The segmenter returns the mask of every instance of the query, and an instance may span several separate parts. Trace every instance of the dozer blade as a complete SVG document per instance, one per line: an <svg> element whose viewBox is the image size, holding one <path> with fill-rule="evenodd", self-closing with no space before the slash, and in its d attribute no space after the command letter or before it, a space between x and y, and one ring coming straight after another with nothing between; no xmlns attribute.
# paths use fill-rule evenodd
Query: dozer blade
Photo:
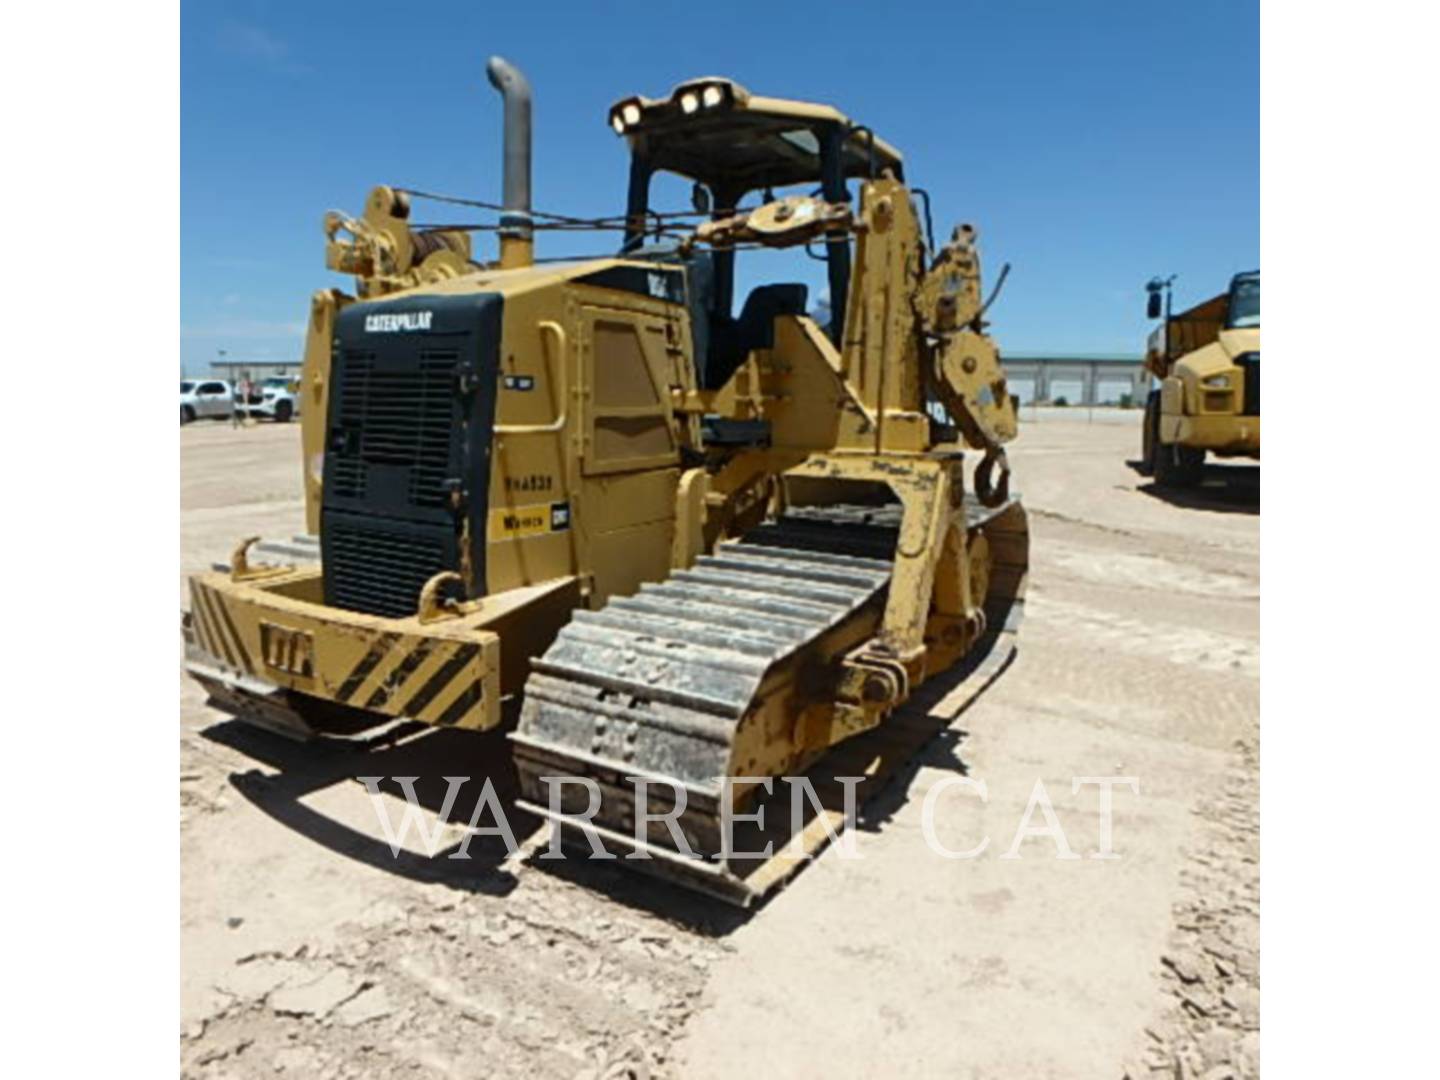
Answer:
<svg viewBox="0 0 1440 1080"><path fill-rule="evenodd" d="M785 703L828 699L838 657L875 633L882 615L898 528L898 507L798 509L699 560L695 567L592 611L579 611L544 656L534 661L518 729L512 735L524 807L552 823L566 846L579 853L593 852L595 842L636 868L745 907L781 884L843 828L845 792L837 777L860 777L856 801L878 788L1001 670L1012 654L1016 618L1001 616L961 664L962 686L930 710L921 694L879 727L833 748L817 759L795 748L776 769L736 755L741 725L781 721L787 728L768 737L789 744L796 717L785 712ZM781 774L804 775L820 806L778 781L728 822L722 812L726 778ZM972 528L987 521L1019 523L1018 574L998 575L1009 601L1023 593L1024 513L1015 502L993 510L967 504ZM654 818L674 809L681 788L685 805L676 822L693 855L680 851L666 823L655 820L637 837L635 778L647 782L647 808ZM581 781L588 781L601 796L596 809L591 793ZM764 807L763 823L745 820ZM1004 612L1015 616L1019 604L1005 604ZM803 811L796 829L792 804Z"/></svg>

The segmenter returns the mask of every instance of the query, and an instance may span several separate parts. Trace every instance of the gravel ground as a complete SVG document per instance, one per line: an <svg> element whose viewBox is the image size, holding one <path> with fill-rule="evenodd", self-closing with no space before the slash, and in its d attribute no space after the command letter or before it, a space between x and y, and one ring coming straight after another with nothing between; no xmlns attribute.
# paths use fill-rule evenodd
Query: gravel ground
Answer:
<svg viewBox="0 0 1440 1080"><path fill-rule="evenodd" d="M357 775L419 775L422 803L438 809L445 774L492 778L503 797L514 783L502 740L434 731L340 751L295 746L227 721L181 676L182 1071L187 1077L316 1076L732 1076L759 1063L780 1076L1253 1076L1258 1049L1259 470L1227 465L1197 494L1164 498L1128 466L1139 432L1127 421L1087 423L1049 417L1026 428L1012 456L1033 524L1032 598L1016 664L863 815L854 862L828 852L769 904L749 916L605 866L550 864L477 838L466 861L450 859L464 832L447 824L434 859L412 840L393 858ZM182 430L182 576L226 556L239 536L301 531L298 426L231 429L201 423ZM1138 775L1141 794L1116 793L1113 836L1121 859L1056 861L1045 839L1026 840L1022 859L1002 859L1039 777L1077 854L1092 853L1100 838L1096 791L1071 792L1072 776ZM961 772L989 783L988 802L940 792L941 832L957 848L991 837L983 857L963 862L934 858L921 840L925 796ZM534 823L511 817L524 840Z"/></svg>
<svg viewBox="0 0 1440 1080"><path fill-rule="evenodd" d="M1188 853L1174 910L1173 931L1160 962L1167 995L1153 1023L1145 1027L1146 1047L1140 1059L1126 1068L1130 1080L1142 1080L1151 1076L1246 1080L1259 1075L1260 988L1259 983L1259 748L1256 739L1237 740L1233 761L1220 791L1200 804L1194 811L1203 824L1200 838Z"/></svg>

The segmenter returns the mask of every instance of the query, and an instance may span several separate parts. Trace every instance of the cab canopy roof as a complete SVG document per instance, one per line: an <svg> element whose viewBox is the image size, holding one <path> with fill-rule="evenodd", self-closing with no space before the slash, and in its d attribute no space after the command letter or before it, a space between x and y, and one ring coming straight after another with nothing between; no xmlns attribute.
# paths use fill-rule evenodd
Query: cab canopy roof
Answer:
<svg viewBox="0 0 1440 1080"><path fill-rule="evenodd" d="M821 174L821 140L827 136L841 138L841 169L846 178L877 175L888 168L903 177L903 157L897 150L829 105L758 96L730 79L707 77L681 83L663 100L631 96L615 103L608 114L612 127L627 138L633 153L652 169L670 171L704 183L714 190L744 191L819 181Z"/></svg>

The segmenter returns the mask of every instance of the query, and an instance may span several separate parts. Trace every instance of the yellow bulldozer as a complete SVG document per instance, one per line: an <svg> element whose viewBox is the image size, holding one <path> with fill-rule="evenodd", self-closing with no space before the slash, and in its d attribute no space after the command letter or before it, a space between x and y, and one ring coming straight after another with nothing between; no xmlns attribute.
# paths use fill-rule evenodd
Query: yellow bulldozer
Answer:
<svg viewBox="0 0 1440 1080"><path fill-rule="evenodd" d="M412 226L411 204L430 195L385 185L371 191L362 216L327 215L327 266L355 277L355 295L327 289L312 298L302 389L307 523L314 545L239 543L227 566L192 578L186 666L218 706L259 725L303 737L355 716L481 730L508 723L523 806L554 822L566 841L614 845L684 883L745 903L758 892L728 852L723 825L755 801L764 779L801 772L850 738L884 726L925 680L985 647L1021 610L1028 562L1027 518L1010 484L1004 445L1016 435L1016 408L985 321L975 230L962 224L942 247L930 236L928 196L908 186L901 153L830 106L760 96L724 77L686 81L663 98L625 97L607 115L631 155L624 214L590 220L534 211L530 197L531 87L516 67L492 57L486 71L504 99L503 204L451 201L498 210L499 261L472 261L472 226ZM804 284L759 284L736 307L737 262L761 248L824 260L832 311L816 318ZM614 256L536 261L535 233L611 228L624 236ZM690 184L690 209L654 210L653 178Z"/></svg>

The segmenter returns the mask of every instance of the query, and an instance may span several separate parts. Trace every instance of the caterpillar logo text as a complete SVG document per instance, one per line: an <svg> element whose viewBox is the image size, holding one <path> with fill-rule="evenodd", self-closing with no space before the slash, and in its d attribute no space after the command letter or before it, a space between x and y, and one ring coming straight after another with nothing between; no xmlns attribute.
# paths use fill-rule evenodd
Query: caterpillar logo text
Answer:
<svg viewBox="0 0 1440 1080"><path fill-rule="evenodd" d="M365 331L370 332L402 332L425 331L430 330L433 312L423 311L393 314L376 314L368 315L365 320Z"/></svg>

